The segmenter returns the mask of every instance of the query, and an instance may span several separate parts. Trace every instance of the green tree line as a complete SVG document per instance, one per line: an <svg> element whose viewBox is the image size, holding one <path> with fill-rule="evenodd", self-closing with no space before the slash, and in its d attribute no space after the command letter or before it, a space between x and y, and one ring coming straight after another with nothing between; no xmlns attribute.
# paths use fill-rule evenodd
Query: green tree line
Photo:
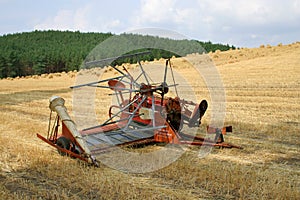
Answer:
<svg viewBox="0 0 300 200"><path fill-rule="evenodd" d="M234 46L219 44L214 44L211 42L202 42L194 40L176 40L151 36L147 36L131 34L127 34L115 35L111 33L82 33L78 31L74 32L68 31L56 31L50 30L48 31L38 31L10 34L0 36L0 78L33 75L66 71L78 70L82 67L84 62L96 60L123 55L125 53L134 53L144 51L150 51L151 53L140 57L141 60L152 60L162 58L169 58L173 56L183 56L190 53L200 53L218 50L236 49ZM135 63L138 57L118 59L112 64L119 64L124 62ZM151 46L155 48L144 48L144 46ZM176 52L172 51L174 48Z"/></svg>

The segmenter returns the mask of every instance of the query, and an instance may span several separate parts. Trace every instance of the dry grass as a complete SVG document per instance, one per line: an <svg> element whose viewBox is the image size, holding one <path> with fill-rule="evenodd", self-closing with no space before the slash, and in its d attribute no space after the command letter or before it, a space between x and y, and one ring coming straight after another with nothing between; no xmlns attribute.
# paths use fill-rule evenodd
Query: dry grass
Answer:
<svg viewBox="0 0 300 200"><path fill-rule="evenodd" d="M209 55L216 64L223 79L227 97L227 113L225 123L233 125L235 132L226 136L227 141L244 146L244 150L230 149L215 149L207 156L203 158L198 157L199 147L192 147L175 162L164 168L154 172L142 174L129 174L111 169L103 165L98 168L93 168L73 159L59 156L54 149L36 138L36 133L46 134L49 113L48 104L49 96L58 95L66 99L66 106L72 111L72 92L67 88L75 83L74 73L57 74L11 79L0 80L0 118L1 122L0 131L0 199L151 199L200 199L300 199L300 134L300 120L299 115L300 103L300 43L290 45L280 45L273 47L267 45L260 48L250 49L232 50ZM204 98L211 100L203 80L195 79L193 71L185 60L179 59L173 59L173 67L194 86L197 98ZM106 107L111 103L104 95L108 95L109 91L102 93L97 91L97 109L99 121L104 118L101 113L107 113ZM114 75L114 71L107 68L103 78ZM204 126L209 123L210 111L204 120ZM88 72L97 77L100 73L96 71ZM152 146L146 146L144 151L151 150ZM135 69L136 65L126 66ZM164 63L160 60L154 63Z"/></svg>

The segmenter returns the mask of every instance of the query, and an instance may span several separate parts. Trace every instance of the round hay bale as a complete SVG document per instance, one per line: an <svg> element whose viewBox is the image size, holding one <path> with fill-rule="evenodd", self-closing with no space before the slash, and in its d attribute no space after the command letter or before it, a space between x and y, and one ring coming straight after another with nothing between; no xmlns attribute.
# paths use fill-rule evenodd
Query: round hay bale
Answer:
<svg viewBox="0 0 300 200"><path fill-rule="evenodd" d="M80 72L79 70L78 75L83 75L84 74L81 70Z"/></svg>
<svg viewBox="0 0 300 200"><path fill-rule="evenodd" d="M99 76L103 73L100 71L96 71L96 76L100 77Z"/></svg>
<svg viewBox="0 0 300 200"><path fill-rule="evenodd" d="M75 77L75 73L69 73L69 77L71 78Z"/></svg>

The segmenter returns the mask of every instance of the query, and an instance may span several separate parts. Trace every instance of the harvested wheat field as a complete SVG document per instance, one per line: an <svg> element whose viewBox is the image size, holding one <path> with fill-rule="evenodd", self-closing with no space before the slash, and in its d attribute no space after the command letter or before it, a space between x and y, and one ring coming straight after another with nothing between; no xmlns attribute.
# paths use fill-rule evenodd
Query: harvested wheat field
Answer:
<svg viewBox="0 0 300 200"><path fill-rule="evenodd" d="M233 125L233 132L225 136L225 140L234 144L241 145L244 149L213 149L210 154L200 159L198 155L200 146L184 147L188 149L181 157L168 166L153 172L143 173L138 174L121 172L102 165L98 168L89 166L77 160L67 157L60 156L55 149L37 138L36 133L47 134L49 111L48 105L50 96L55 95L63 97L66 101L66 107L72 112L72 90L68 88L74 84L76 77L75 72L0 80L0 117L1 121L0 132L0 199L300 199L300 119L299 115L300 105L300 42L288 45L264 46L258 48L233 50L208 54L215 64L222 78L226 94L226 113L225 124ZM193 74L182 58L172 58L174 69L191 81ZM103 120L101 112L107 114L106 105L110 103L106 93L97 93L98 98L96 102L99 113L99 121ZM200 81L192 84L197 98L207 98L209 103L209 96L204 89L204 84ZM208 126L210 115L209 109L201 126ZM142 153L156 147L147 146L136 150ZM106 69L103 77L109 77L114 75L113 71ZM98 76L95 70L93 75ZM192 58L196 55L188 55Z"/></svg>

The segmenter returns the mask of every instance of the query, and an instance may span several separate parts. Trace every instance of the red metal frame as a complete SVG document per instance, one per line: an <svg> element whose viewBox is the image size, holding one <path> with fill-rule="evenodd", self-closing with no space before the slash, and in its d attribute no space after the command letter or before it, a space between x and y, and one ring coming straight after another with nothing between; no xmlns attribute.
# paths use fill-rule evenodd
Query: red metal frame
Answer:
<svg viewBox="0 0 300 200"><path fill-rule="evenodd" d="M54 147L58 149L59 151L64 152L72 157L77 158L84 161L89 162L88 158L83 157L78 154L64 148L62 148L57 145L53 142L39 134L37 134L37 137L41 139L43 141Z"/></svg>
<svg viewBox="0 0 300 200"><path fill-rule="evenodd" d="M196 145L201 145L241 149L242 147L223 142L224 140L223 136L228 132L232 132L232 127L225 127L221 129L207 126L207 133L216 135L215 140L210 140L197 136L193 136L181 133L180 130L185 123L190 127L196 127L200 125L201 119L207 108L207 103L204 99L199 105L190 101L182 100L178 97L172 98L163 96L168 93L169 89L166 83L166 67L164 81L160 86L148 84L139 84L139 90L133 90L134 79L125 68L123 69L127 72L127 76L123 73L116 69L126 77L130 79L129 99L124 99L122 91L126 90L126 86L121 82L119 78L103 80L108 82L107 87L114 91L120 100L119 105L112 105L108 110L109 120L102 125L77 132L73 135L71 131L73 127L69 129L58 115L53 128L50 133L51 114L47 138L45 138L37 133L37 137L66 154L84 161L89 162L91 157L84 154L90 149L84 148L85 143L78 142L74 135L78 136L79 132L82 136L97 133L103 133L123 128L127 126L131 121L149 127L153 127L153 138L139 139L117 145L120 146L151 142ZM64 137L70 140L71 145L70 149L64 149L57 145L57 141L60 137ZM152 118L140 117L145 114L140 108L152 110ZM121 110L118 116L120 116L120 120L113 121L114 115L113 111L114 107ZM90 86L94 83L79 85L72 88L86 86ZM104 151L112 147L100 149L94 151ZM190 106L195 106L192 111L187 108ZM61 122L61 135L59 133L60 120ZM201 109L204 109L201 114L200 111ZM132 118L129 113L133 113ZM79 152L75 152L76 147ZM200 107L201 103L204 108ZM144 76L145 74L141 66ZM173 86L176 86L175 81Z"/></svg>

